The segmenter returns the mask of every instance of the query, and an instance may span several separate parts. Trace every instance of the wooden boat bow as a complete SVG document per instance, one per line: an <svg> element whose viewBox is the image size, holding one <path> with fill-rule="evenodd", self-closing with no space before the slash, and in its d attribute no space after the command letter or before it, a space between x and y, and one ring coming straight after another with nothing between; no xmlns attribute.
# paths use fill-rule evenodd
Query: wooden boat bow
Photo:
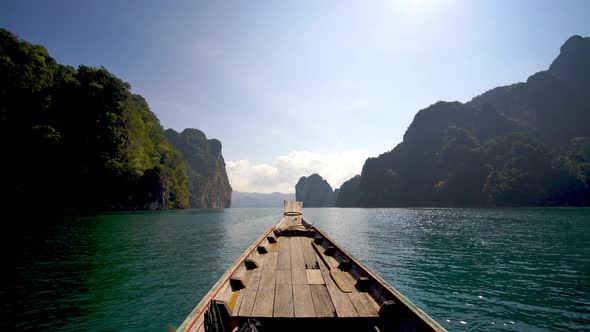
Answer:
<svg viewBox="0 0 590 332"><path fill-rule="evenodd" d="M285 212L279 222L268 229L246 250L216 283L187 317L177 331L235 331L241 325L255 322L263 327L264 331L313 331L338 330L372 331L445 331L445 329L380 277L356 259L303 216L302 202L285 201Z"/></svg>

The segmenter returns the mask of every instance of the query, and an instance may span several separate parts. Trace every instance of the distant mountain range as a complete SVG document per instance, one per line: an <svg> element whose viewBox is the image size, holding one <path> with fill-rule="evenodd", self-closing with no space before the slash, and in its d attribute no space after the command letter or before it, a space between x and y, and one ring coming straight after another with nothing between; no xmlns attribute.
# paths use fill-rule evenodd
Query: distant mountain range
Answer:
<svg viewBox="0 0 590 332"><path fill-rule="evenodd" d="M267 194L263 193L255 193L239 192L233 191L231 199L231 208L253 208L262 207L283 208L283 200L288 200L292 201L295 200L295 193L278 193L276 192Z"/></svg>

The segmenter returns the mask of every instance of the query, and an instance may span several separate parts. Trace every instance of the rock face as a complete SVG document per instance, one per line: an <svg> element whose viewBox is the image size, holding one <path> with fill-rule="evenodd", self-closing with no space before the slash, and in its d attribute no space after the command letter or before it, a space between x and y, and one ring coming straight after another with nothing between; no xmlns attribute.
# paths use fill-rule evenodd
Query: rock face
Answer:
<svg viewBox="0 0 590 332"><path fill-rule="evenodd" d="M308 177L302 176L296 184L296 201L303 201L305 207L333 207L335 203L337 193L334 192L328 182L319 175L317 174L313 174Z"/></svg>
<svg viewBox="0 0 590 332"><path fill-rule="evenodd" d="M77 68L59 64L52 58L44 47L21 40L8 31L0 28L0 141L5 142L3 146L4 159L1 167L4 180L1 199L4 205L19 211L30 210L33 205L37 211L70 210L124 210L186 208L189 202L188 184L185 167L178 152L172 148L164 136L163 128L143 97L131 92L131 86L105 69L81 65Z"/></svg>
<svg viewBox="0 0 590 332"><path fill-rule="evenodd" d="M479 206L590 205L590 76L590 38L574 36L564 43L558 56L547 70L531 75L526 82L495 88L474 98L469 103L449 102L438 102L418 112L405 134L402 142L392 150L366 161L359 181L352 179L342 188L338 204L352 204L358 196L358 206Z"/></svg>
<svg viewBox="0 0 590 332"><path fill-rule="evenodd" d="M361 176L357 174L356 176L343 183L341 187L337 191L335 207L355 207L359 205L360 197L360 186Z"/></svg>
<svg viewBox="0 0 590 332"><path fill-rule="evenodd" d="M165 132L166 137L173 147L180 152L187 168L189 180L189 206L192 208L229 208L231 205L231 199L232 189L229 182L222 153L222 146L220 141L216 139L207 139L204 133L199 130L190 128L185 130L181 133L178 133L172 129L167 129Z"/></svg>

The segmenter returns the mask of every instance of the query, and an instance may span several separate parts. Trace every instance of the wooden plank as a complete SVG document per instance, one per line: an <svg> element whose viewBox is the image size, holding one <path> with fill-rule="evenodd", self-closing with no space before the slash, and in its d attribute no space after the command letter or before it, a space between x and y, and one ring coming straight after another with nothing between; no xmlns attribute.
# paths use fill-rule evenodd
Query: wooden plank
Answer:
<svg viewBox="0 0 590 332"><path fill-rule="evenodd" d="M309 285L315 312L316 317L335 317L336 313L332 301L325 285Z"/></svg>
<svg viewBox="0 0 590 332"><path fill-rule="evenodd" d="M337 269L331 269L330 272L331 277L337 285L342 292L346 293L350 293L354 290L353 285L349 284L344 275L348 272L344 272Z"/></svg>
<svg viewBox="0 0 590 332"><path fill-rule="evenodd" d="M246 316L250 316L254 305L262 273L262 269L260 267L254 271L252 275L248 281L246 289L241 290L233 310L233 315Z"/></svg>
<svg viewBox="0 0 590 332"><path fill-rule="evenodd" d="M301 244L300 237L291 237L290 241L291 247L290 249L291 253L291 269L294 270L304 270L305 268L303 253Z"/></svg>
<svg viewBox="0 0 590 332"><path fill-rule="evenodd" d="M275 290L276 270L271 269L263 268L261 273L261 277L253 309L252 310L252 316L257 317L272 317L273 313L274 300Z"/></svg>
<svg viewBox="0 0 590 332"><path fill-rule="evenodd" d="M181 324L177 331L187 331L198 325L196 324L197 320L201 318L207 307L211 301L214 294L220 290L224 283L226 283L230 276L248 255L265 239L276 226L272 226L264 233L247 249L212 287L185 319Z"/></svg>
<svg viewBox="0 0 590 332"><path fill-rule="evenodd" d="M278 238L279 249L278 256L277 269L286 270L291 269L291 253L290 238L288 237L282 236Z"/></svg>
<svg viewBox="0 0 590 332"><path fill-rule="evenodd" d="M329 269L336 268L337 268L339 264L334 257L330 256L324 254L324 249L323 247L312 242L312 247L316 250L317 256L315 257L319 256Z"/></svg>
<svg viewBox="0 0 590 332"><path fill-rule="evenodd" d="M289 284L277 284L276 286L274 304L274 312L273 317L294 317L293 287Z"/></svg>
<svg viewBox="0 0 590 332"><path fill-rule="evenodd" d="M232 292L229 282L228 280L222 287L220 291L214 298L214 299L228 302L230 296Z"/></svg>
<svg viewBox="0 0 590 332"><path fill-rule="evenodd" d="M292 270L292 284L308 284L306 270Z"/></svg>
<svg viewBox="0 0 590 332"><path fill-rule="evenodd" d="M271 252L265 255L267 256L266 258L264 268L269 269L275 269L277 268L278 256L278 252Z"/></svg>
<svg viewBox="0 0 590 332"><path fill-rule="evenodd" d="M313 268L316 266L317 262L315 252L312 246L313 239L311 238L305 237L301 237L300 240L301 243L304 260L304 265L309 269Z"/></svg>
<svg viewBox="0 0 590 332"><path fill-rule="evenodd" d="M271 269L267 268L263 268L262 270L260 283L260 287L265 286L274 285L276 282L276 270Z"/></svg>
<svg viewBox="0 0 590 332"><path fill-rule="evenodd" d="M379 306L377 304L367 293L363 292L356 292L347 294L359 315L359 316L364 317L378 317Z"/></svg>
<svg viewBox="0 0 590 332"><path fill-rule="evenodd" d="M278 241L277 243L268 244L267 247L268 252L271 253L278 253L279 247Z"/></svg>
<svg viewBox="0 0 590 332"><path fill-rule="evenodd" d="M313 302L309 285L305 284L293 284L293 295L294 309L295 317L316 317Z"/></svg>
<svg viewBox="0 0 590 332"><path fill-rule="evenodd" d="M189 332L197 332L204 331L204 316L205 316L204 314L199 316L194 324L188 331Z"/></svg>
<svg viewBox="0 0 590 332"><path fill-rule="evenodd" d="M306 270L307 283L311 285L312 284L325 284L324 277L322 276L322 272L318 269L310 269Z"/></svg>
<svg viewBox="0 0 590 332"><path fill-rule="evenodd" d="M266 263L267 257L269 257L269 255L268 253L263 255L259 253L256 251L255 251L248 257L251 259L255 261L258 266L258 269L262 268Z"/></svg>
<svg viewBox="0 0 590 332"><path fill-rule="evenodd" d="M258 290L254 306L252 310L252 316L257 317L273 317L273 309L275 294L275 284L271 285L261 285Z"/></svg>
<svg viewBox="0 0 590 332"><path fill-rule="evenodd" d="M276 270L276 284L292 284L292 281L291 270Z"/></svg>
<svg viewBox="0 0 590 332"><path fill-rule="evenodd" d="M358 317L358 313L355 308L351 302L349 297L344 293L342 293L330 276L330 272L327 267L323 261L319 261L320 269L333 304L338 317Z"/></svg>

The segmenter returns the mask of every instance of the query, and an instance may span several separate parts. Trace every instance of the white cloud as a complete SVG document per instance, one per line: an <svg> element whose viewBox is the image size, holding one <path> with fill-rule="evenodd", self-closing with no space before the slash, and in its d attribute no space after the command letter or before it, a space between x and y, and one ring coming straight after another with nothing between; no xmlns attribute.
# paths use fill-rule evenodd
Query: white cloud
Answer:
<svg viewBox="0 0 590 332"><path fill-rule="evenodd" d="M316 172L327 180L333 189L340 187L343 182L360 173L365 160L373 154L363 148L342 152L323 154L306 151L295 151L275 158L272 163L254 164L247 160L227 161L227 167L228 175L232 186L235 191L246 192L258 192L263 193L278 192L289 193L295 191L295 185L301 176L308 176Z"/></svg>

